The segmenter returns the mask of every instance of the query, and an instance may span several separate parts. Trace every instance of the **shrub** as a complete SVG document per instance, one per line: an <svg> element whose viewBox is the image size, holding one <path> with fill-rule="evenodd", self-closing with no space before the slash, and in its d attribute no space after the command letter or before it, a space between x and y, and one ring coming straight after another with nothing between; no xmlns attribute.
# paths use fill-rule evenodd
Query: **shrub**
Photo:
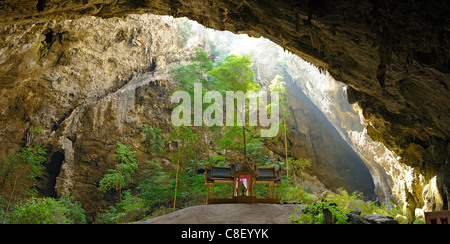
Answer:
<svg viewBox="0 0 450 244"><path fill-rule="evenodd" d="M67 195L58 200L53 198L31 198L25 202L9 214L9 223L14 224L85 224L86 220L84 211L78 202L74 203L72 202L73 198L69 195Z"/></svg>
<svg viewBox="0 0 450 244"><path fill-rule="evenodd" d="M378 204L371 201L365 202L363 193L356 193L348 194L344 189L338 189L337 193L333 193L328 195L327 200L334 203L338 205L341 211L348 213L354 210L361 210L361 216L363 216L376 213L389 216L396 218L398 214L405 216L405 213L396 205L391 202L384 204Z"/></svg>
<svg viewBox="0 0 450 244"><path fill-rule="evenodd" d="M141 192L137 195L144 200L146 206L153 209L163 206L168 207L173 201L175 181L173 178L173 174L169 172L158 172L158 175L149 179L141 181L138 188ZM179 188L177 192L178 205L186 207L201 204L205 202L204 176L197 174L193 176L189 171L179 176ZM228 190L228 195L230 190Z"/></svg>
<svg viewBox="0 0 450 244"><path fill-rule="evenodd" d="M369 214L377 213L394 217L395 219L399 215L405 215L394 203L382 204L377 204L373 202L366 202L362 193L355 192L351 194L342 189L338 189L336 193L329 193L326 198L320 201L311 194L306 193L299 185L294 186L290 185L283 188L282 200L286 202L298 202L306 204L306 206L302 212L304 213L298 217L290 216L290 221L299 223L314 224L332 223L341 224L347 224L347 215L354 210L360 211L362 216ZM297 208L293 210L300 211Z"/></svg>
<svg viewBox="0 0 450 244"><path fill-rule="evenodd" d="M280 200L281 202L294 203L299 203L310 204L316 201L317 201L317 199L314 195L310 194L304 190L302 186L298 184L297 185L287 184L286 181L283 181L280 187L280 195L281 199Z"/></svg>
<svg viewBox="0 0 450 244"><path fill-rule="evenodd" d="M140 220L150 211L144 204L144 200L135 196L132 196L129 190L124 192L123 193L123 200L113 206L111 206L107 212L98 214L94 223L97 224L120 224L127 223Z"/></svg>
<svg viewBox="0 0 450 244"><path fill-rule="evenodd" d="M362 216L373 213L373 210L370 203L363 201L364 197L363 193L353 192L355 193L350 194L346 191L342 189L338 189L336 193L331 193L327 195L327 201L335 203L342 210L340 211L345 211L347 213L351 212L353 210L360 210Z"/></svg>
<svg viewBox="0 0 450 244"><path fill-rule="evenodd" d="M307 206L303 211L303 214L298 217L290 216L290 221L295 222L302 224L350 224L347 220L348 218L345 213L340 210L337 205L332 203L326 202L317 202L319 203L309 204ZM293 210L299 211L297 208Z"/></svg>
<svg viewBox="0 0 450 244"><path fill-rule="evenodd" d="M138 188L139 192L136 196L132 196L129 190L123 193L123 200L110 207L108 211L98 214L95 221L96 224L120 224L138 221L146 217L155 217L173 211L173 208L169 208L173 202L174 189L175 181L169 172L158 172L155 176L145 180L140 181ZM193 177L190 172L186 172L180 176L179 180L180 186L177 194L179 206L187 207L205 203L204 185L203 187L204 176L196 174Z"/></svg>

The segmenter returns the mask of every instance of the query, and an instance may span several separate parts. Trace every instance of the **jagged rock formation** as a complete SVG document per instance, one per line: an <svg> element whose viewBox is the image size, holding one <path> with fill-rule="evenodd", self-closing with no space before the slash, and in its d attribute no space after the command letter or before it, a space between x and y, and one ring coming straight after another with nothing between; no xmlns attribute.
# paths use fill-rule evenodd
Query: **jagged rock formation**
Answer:
<svg viewBox="0 0 450 244"><path fill-rule="evenodd" d="M170 119L170 103L157 103L161 99L170 99L171 91L175 85L171 77L166 74L156 73L135 77L124 86L92 103L79 106L73 110L71 114L60 126L61 130L54 139L59 141L49 141L55 149L60 148L56 153L61 152L66 156L56 182L55 190L59 196L66 194L74 194L76 198L82 202L89 218L92 218L94 214L105 210L112 202L116 201L117 194L113 192L103 194L98 191L98 184L108 169L114 168L115 162L112 155L116 148L116 142L120 141L136 150L136 156L140 168L137 178L141 177L147 166L145 162L149 157L150 153L144 142L146 137L143 131L143 126L157 126L166 130Z"/></svg>
<svg viewBox="0 0 450 244"><path fill-rule="evenodd" d="M71 57L78 51L77 47L85 37L74 29L70 30L58 27L71 24L70 19L88 15L104 17L123 16L127 14L148 12L176 16L186 16L210 27L255 35L263 35L303 58L328 71L336 79L349 85L347 94L350 103L357 103L367 124L367 133L375 140L381 142L400 157L400 162L407 167L412 178L404 187L404 194L411 209L428 203L431 209L449 208L448 190L450 183L448 158L450 153L449 134L450 125L449 108L449 76L450 59L448 3L442 0L422 1L345 1L322 0L318 1L264 1L248 0L239 2L218 0L206 1L147 1L143 0L125 1L101 0L88 1L40 0L0 1L0 24L2 32L0 45L1 102L2 124L8 125L1 132L3 153L11 151L15 146L11 141L23 140L27 124L32 120L21 104L27 104L35 111L41 111L39 117L45 122L69 116L74 103L63 104L64 109L52 109L52 95L47 92L51 86L63 86L57 82L68 82L56 75L50 74L35 82L29 82L30 78L53 68L62 70L65 64L78 62ZM105 90L119 87L127 79L122 77L129 73L130 69L120 74L101 69L86 71L82 67L67 70L80 79L76 86L86 87L85 94L63 93L67 102L76 99L81 103L90 101L89 90ZM118 29L114 38L131 41L130 45L138 44L140 40L134 40L135 34L129 30L123 36ZM90 80L101 73L120 78L108 80L107 86ZM102 67L121 65L120 60L112 60L101 64ZM94 55L84 57L92 63L97 60ZM63 43L74 45L72 49L62 48ZM103 52L103 46L96 46L98 52ZM55 130L62 121L55 120ZM401 176L402 170L391 174ZM131 55L125 55L129 61L133 59ZM75 83L63 85L69 87ZM142 69L148 68L136 65Z"/></svg>

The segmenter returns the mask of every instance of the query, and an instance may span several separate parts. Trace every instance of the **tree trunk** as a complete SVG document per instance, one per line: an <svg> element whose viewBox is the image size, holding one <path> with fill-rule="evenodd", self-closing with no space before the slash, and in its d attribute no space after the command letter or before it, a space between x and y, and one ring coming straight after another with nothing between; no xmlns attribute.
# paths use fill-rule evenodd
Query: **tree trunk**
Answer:
<svg viewBox="0 0 450 244"><path fill-rule="evenodd" d="M287 132L286 119L284 119L284 132L285 148L285 158L287 173L287 178L289 174L289 168L287 164L288 164L288 156L287 139Z"/></svg>
<svg viewBox="0 0 450 244"><path fill-rule="evenodd" d="M6 219L7 214L9 210L10 204L12 200L12 198L14 194L17 183L17 182L19 178L29 167L29 165L27 165L15 178L12 191L11 192L8 202L5 212L3 220L3 225Z"/></svg>
<svg viewBox="0 0 450 244"><path fill-rule="evenodd" d="M292 171L294 172L292 172L294 177L294 184L298 183L297 182L296 177L296 173L294 167Z"/></svg>
<svg viewBox="0 0 450 244"><path fill-rule="evenodd" d="M173 208L175 211L176 204L177 188L178 176L180 164L180 159L181 155L180 150L180 146L178 150L178 155L176 177L175 191L174 198Z"/></svg>
<svg viewBox="0 0 450 244"><path fill-rule="evenodd" d="M225 164L227 161L227 155L228 147L226 147L225 150Z"/></svg>
<svg viewBox="0 0 450 244"><path fill-rule="evenodd" d="M194 147L194 153L193 168L193 173L192 175L194 178L196 169L197 151L197 143Z"/></svg>
<svg viewBox="0 0 450 244"><path fill-rule="evenodd" d="M247 159L246 143L245 129L245 125L241 128L243 128L243 134L244 150L244 161L248 160Z"/></svg>

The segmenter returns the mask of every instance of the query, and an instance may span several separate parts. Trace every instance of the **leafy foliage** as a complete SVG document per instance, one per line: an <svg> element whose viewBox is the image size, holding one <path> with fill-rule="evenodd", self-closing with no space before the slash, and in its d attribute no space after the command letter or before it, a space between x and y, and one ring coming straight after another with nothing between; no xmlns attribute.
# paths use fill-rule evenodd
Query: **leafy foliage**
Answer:
<svg viewBox="0 0 450 244"><path fill-rule="evenodd" d="M117 142L118 147L113 157L120 162L115 166L115 169L109 169L108 171L109 173L104 176L99 183L99 190L104 192L108 190L113 189L118 190L121 198L121 189L125 188L130 180L133 173L137 170L138 166L136 162L135 155L135 151L131 151L131 148L122 144L121 142Z"/></svg>
<svg viewBox="0 0 450 244"><path fill-rule="evenodd" d="M145 134L145 143L147 144L150 151L157 154L158 155L163 153L163 137L162 139L161 133L162 129L146 126L143 129L143 130Z"/></svg>
<svg viewBox="0 0 450 244"><path fill-rule="evenodd" d="M44 163L46 160L45 155L46 153L44 149L38 145L34 145L32 146L20 148L16 154L9 155L2 159L0 159L0 203L5 219L11 204L28 197L34 196L36 193L33 187L37 182L37 178L42 174L44 167Z"/></svg>
<svg viewBox="0 0 450 244"><path fill-rule="evenodd" d="M148 211L144 203L143 199L135 196L132 196L129 190L123 192L122 201L110 207L108 212L103 213L99 213L95 221L96 224L120 224L127 223L140 220Z"/></svg>
<svg viewBox="0 0 450 244"><path fill-rule="evenodd" d="M16 195L30 195L30 187L36 183L35 178L41 175L44 168L43 164L46 160L45 155L46 153L44 149L38 145L21 148L16 154L9 155L2 159L0 159L0 194L5 197L6 195L10 194L15 183L16 187L15 191Z"/></svg>
<svg viewBox="0 0 450 244"><path fill-rule="evenodd" d="M306 210L302 210L306 213L297 217L291 216L289 221L305 224L349 224L348 219L344 212L340 211L336 205L328 202L319 202L307 206Z"/></svg>
<svg viewBox="0 0 450 244"><path fill-rule="evenodd" d="M318 200L318 198L312 194L311 194L304 190L302 186L298 184L294 185L295 184L290 184L286 181L281 182L280 191L280 195L281 199L280 200L281 202L292 203L312 204L314 202Z"/></svg>
<svg viewBox="0 0 450 244"><path fill-rule="evenodd" d="M304 191L300 185L293 186L292 184L282 186L282 201L291 202L295 202L304 204L303 210L293 209L302 213L298 216L291 216L290 221L302 224L316 224L331 223L344 224L348 223L346 215L355 210L361 211L361 217L370 214L377 213L390 216L394 218L398 216L405 216L405 213L400 210L395 204L391 203L387 204L378 204L368 201L364 201L364 195L361 193L355 192L351 194L342 189L338 189L336 193L329 192L325 198L320 198L314 194L310 194Z"/></svg>
<svg viewBox="0 0 450 244"><path fill-rule="evenodd" d="M292 173L294 177L294 182L296 182L296 176L297 176L296 172L297 172L301 179L301 177L303 170L311 166L311 159L307 158L303 158L295 159L291 157L289 157L287 161L287 166L289 170L291 170Z"/></svg>
<svg viewBox="0 0 450 244"><path fill-rule="evenodd" d="M219 62L214 68L214 69L208 72L211 77L209 81L213 90L219 91L223 93L227 91L242 91L246 93L250 91L256 91L260 89L259 85L255 80L256 75L251 68L252 64L252 60L250 56L243 56L232 54L227 56L223 62Z"/></svg>
<svg viewBox="0 0 450 244"><path fill-rule="evenodd" d="M86 222L84 211L78 202L73 203L73 197L69 195L67 195L58 200L52 198L32 198L26 201L16 209L9 214L9 223L14 224L85 224Z"/></svg>
<svg viewBox="0 0 450 244"><path fill-rule="evenodd" d="M349 212L348 210L357 209L361 211L361 216L363 216L376 213L390 216L395 218L398 215L405 215L405 213L396 205L391 202L384 204L377 204L373 202L369 201L370 202L364 201L364 194L360 192L355 192L350 194L343 189L337 189L337 193L332 193L327 196L327 200L337 204L341 210Z"/></svg>
<svg viewBox="0 0 450 244"><path fill-rule="evenodd" d="M178 157L181 162L181 167L185 167L184 162L189 162L189 158L193 158L195 164L198 138L196 133L189 127L181 126L177 127L177 126L170 125L170 135L167 140L168 142L173 144L178 149L170 155L173 161L178 161ZM194 171L194 164L192 169Z"/></svg>
<svg viewBox="0 0 450 244"><path fill-rule="evenodd" d="M208 53L201 49L197 49L196 54L191 63L177 67L172 70L172 75L175 81L180 85L180 89L189 92L192 96L195 83L202 83L203 87L208 89L212 88L209 83L207 77L208 72L213 69L213 64L208 57Z"/></svg>

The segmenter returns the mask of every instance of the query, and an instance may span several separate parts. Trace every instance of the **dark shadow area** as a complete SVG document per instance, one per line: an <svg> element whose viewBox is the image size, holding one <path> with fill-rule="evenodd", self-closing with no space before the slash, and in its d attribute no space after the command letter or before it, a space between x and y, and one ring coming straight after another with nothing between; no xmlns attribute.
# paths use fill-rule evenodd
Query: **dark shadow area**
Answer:
<svg viewBox="0 0 450 244"><path fill-rule="evenodd" d="M46 168L46 172L48 176L47 189L47 193L49 197L53 197L56 198L57 196L56 189L55 189L57 177L59 176L61 169L62 164L65 158L65 156L63 152L57 151L51 157L50 162Z"/></svg>

